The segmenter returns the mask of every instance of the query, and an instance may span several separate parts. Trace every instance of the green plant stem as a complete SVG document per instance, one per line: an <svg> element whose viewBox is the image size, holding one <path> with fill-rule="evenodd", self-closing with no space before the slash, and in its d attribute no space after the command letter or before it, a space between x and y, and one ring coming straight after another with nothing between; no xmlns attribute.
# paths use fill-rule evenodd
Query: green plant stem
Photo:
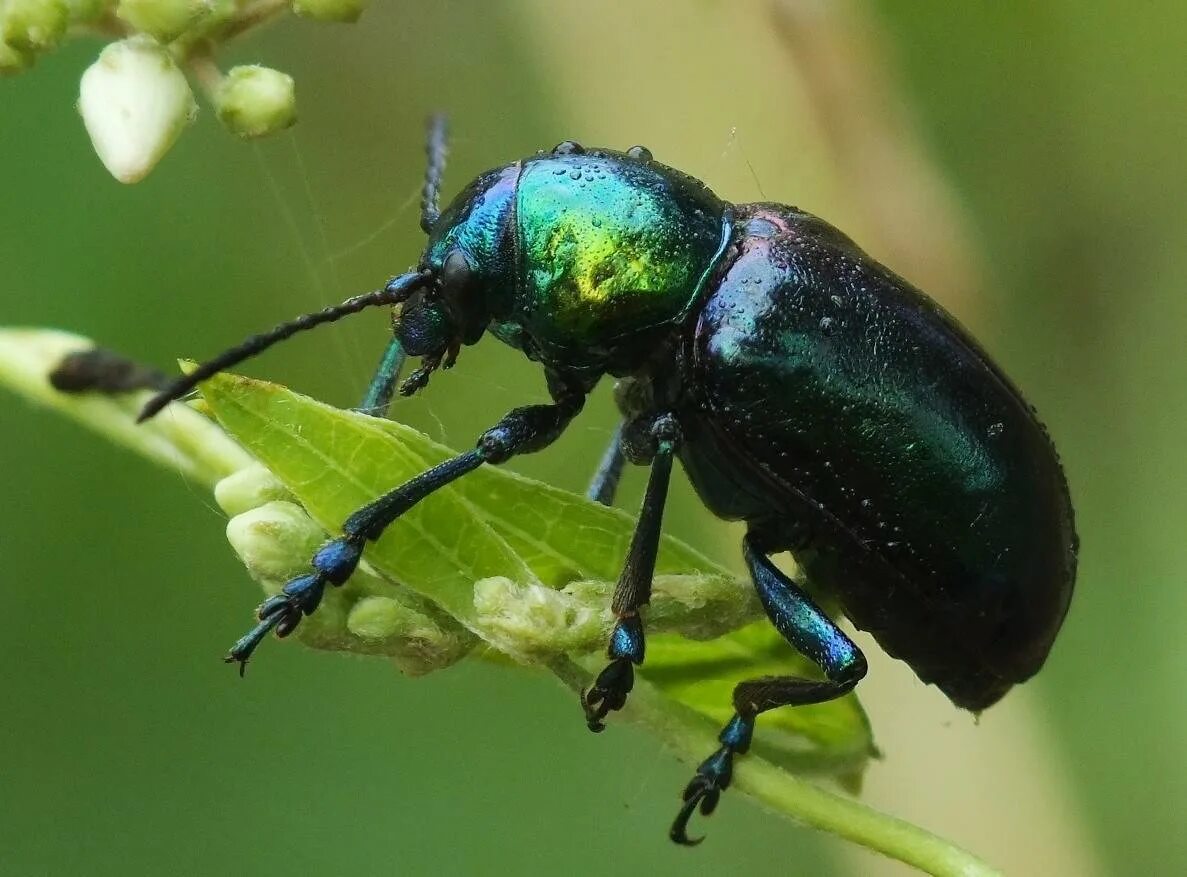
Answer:
<svg viewBox="0 0 1187 877"><path fill-rule="evenodd" d="M130 449L211 489L221 479L252 464L255 460L221 429L207 418L183 404L170 405L165 415L142 425L135 420L141 406L151 394L147 392L113 395L60 393L49 384L48 375L67 354L88 349L94 346L90 340L70 333L49 330L0 328L0 381L18 390L29 399L59 412L102 434L115 443Z"/></svg>
<svg viewBox="0 0 1187 877"><path fill-rule="evenodd" d="M216 48L278 18L291 11L291 0L255 0L243 4L237 9L234 15L207 28L198 28L186 33L168 45L178 63L186 64L191 54L204 54L211 57ZM72 24L66 34L71 38L94 36L114 40L133 36L137 31L115 15L112 9L93 20Z"/></svg>
<svg viewBox="0 0 1187 877"><path fill-rule="evenodd" d="M739 763L734 781L737 788L776 811L811 827L832 833L932 874L956 877L993 877L1001 872L962 848L919 827L875 810L847 797L834 793L780 770L760 757L748 756Z"/></svg>
<svg viewBox="0 0 1187 877"><path fill-rule="evenodd" d="M228 22L222 29L220 35L221 40L225 41L239 36L255 28L272 20L282 14L289 11L291 4L290 0L256 0L243 6L235 17Z"/></svg>
<svg viewBox="0 0 1187 877"><path fill-rule="evenodd" d="M186 67L193 78L201 88L207 99L213 101L223 81L224 76L210 52L194 49L184 60Z"/></svg>
<svg viewBox="0 0 1187 877"><path fill-rule="evenodd" d="M732 786L781 814L801 824L834 834L938 877L999 877L1002 873L964 849L917 826L895 818L786 772L754 753L738 759ZM718 748L717 729L705 717L660 694L644 680L637 679L623 716L650 729L673 747L682 760L697 763ZM568 658L550 662L549 669L568 687L579 694L590 678L589 671Z"/></svg>

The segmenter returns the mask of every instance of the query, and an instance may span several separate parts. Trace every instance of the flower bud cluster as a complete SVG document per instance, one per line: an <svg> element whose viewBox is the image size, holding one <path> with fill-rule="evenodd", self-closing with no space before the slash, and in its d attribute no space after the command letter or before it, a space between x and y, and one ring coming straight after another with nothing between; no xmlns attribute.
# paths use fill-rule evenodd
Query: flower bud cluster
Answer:
<svg viewBox="0 0 1187 877"><path fill-rule="evenodd" d="M0 75L20 73L30 68L39 56L53 50L68 35L92 33L115 38L82 75L77 106L99 159L116 179L130 184L144 178L167 152L198 111L190 81L199 85L225 128L241 138L258 138L286 129L297 120L293 77L261 65L238 66L223 75L212 58L222 42L287 12L321 22L354 22L362 13L368 0L0 0Z"/></svg>
<svg viewBox="0 0 1187 877"><path fill-rule="evenodd" d="M375 573L364 561L343 587L328 589L316 613L304 619L295 636L313 648L389 656L400 670L409 675L420 675L451 665L466 655L476 643L475 637L429 601ZM227 526L227 538L249 571L269 596L279 593L284 583L308 570L308 559L327 536L269 469L255 463L221 480L215 487L215 500L231 517Z"/></svg>

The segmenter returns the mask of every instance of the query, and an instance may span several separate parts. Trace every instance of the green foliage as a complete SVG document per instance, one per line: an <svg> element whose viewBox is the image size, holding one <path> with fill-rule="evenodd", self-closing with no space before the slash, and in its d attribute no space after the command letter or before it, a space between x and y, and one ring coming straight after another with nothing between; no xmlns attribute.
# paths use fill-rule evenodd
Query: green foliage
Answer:
<svg viewBox="0 0 1187 877"><path fill-rule="evenodd" d="M544 665L575 691L601 666L611 619L608 599L634 525L631 515L489 465L432 495L406 514L369 548L358 572L299 627L301 640L317 648L390 656L406 673L419 674L450 665L471 652L481 658ZM317 543L360 506L453 453L407 426L329 407L275 385L230 375L219 375L203 384L204 405L236 442L196 410L173 403L145 426L133 423L146 394L59 394L47 378L65 354L88 348L86 339L56 331L0 330L0 380L33 401L47 405L215 490L216 499L233 518L227 534L255 577L273 594L287 577L304 570ZM814 673L809 661L788 648L760 614L750 590L724 569L676 539L664 537L649 618L648 662L622 715L659 735L676 754L697 761L717 747L716 734L730 713L729 694L736 681L762 673ZM732 787L807 825L831 832L936 874L989 875L996 873L969 854L928 833L797 777L804 773L823 774L855 792L873 749L868 721L853 695L835 702L766 714L752 752L740 761Z"/></svg>
<svg viewBox="0 0 1187 877"><path fill-rule="evenodd" d="M545 663L565 653L602 653L612 624L608 598L635 524L631 516L501 468L486 466L431 496L400 518L365 554L381 575L431 600L486 642L517 660ZM327 406L279 386L223 374L204 384L203 396L213 414L232 436L276 475L317 522L333 533L354 510L454 453L407 426ZM721 724L731 715L730 694L736 681L766 672L816 674L809 660L790 649L767 623L744 626L759 614L748 587L688 546L667 535L661 545L656 605L663 607L658 618L650 619L649 659L640 672L664 694ZM763 720L763 743L772 759L798 769L840 773L854 783L872 749L869 726L853 694L837 701L773 713ZM677 634L717 635L714 640L696 641ZM551 601L548 590L564 589L565 600Z"/></svg>

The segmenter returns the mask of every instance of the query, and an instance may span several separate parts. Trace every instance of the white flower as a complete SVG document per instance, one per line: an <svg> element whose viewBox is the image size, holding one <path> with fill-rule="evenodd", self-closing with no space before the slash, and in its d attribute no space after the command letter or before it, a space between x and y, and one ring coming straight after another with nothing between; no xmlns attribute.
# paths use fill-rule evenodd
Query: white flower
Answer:
<svg viewBox="0 0 1187 877"><path fill-rule="evenodd" d="M78 107L97 154L110 173L121 182L132 183L144 178L170 148L183 129L196 115L197 107L187 80L166 50L149 37L138 36L109 45L81 77Z"/></svg>

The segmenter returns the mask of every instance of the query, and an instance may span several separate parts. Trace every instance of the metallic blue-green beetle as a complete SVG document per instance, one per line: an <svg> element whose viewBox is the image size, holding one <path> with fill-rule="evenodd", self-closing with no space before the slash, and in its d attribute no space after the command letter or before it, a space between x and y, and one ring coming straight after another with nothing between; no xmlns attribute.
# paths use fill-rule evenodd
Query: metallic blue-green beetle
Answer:
<svg viewBox="0 0 1187 877"><path fill-rule="evenodd" d="M436 209L445 151L443 121L431 124L422 220L429 242L417 270L395 278L384 288L254 337L173 383L145 408L146 418L212 374L306 328L376 305L398 305L394 336L361 407L376 414L387 410L405 354L423 358L400 392L412 393L487 331L544 365L554 403L516 408L480 437L475 449L442 463L359 510L313 558L310 570L260 607L257 626L234 645L227 659L243 665L270 629L284 637L316 609L326 585L342 585L355 569L364 545L425 496L479 466L544 448L559 436L603 375L615 376L623 423L590 488L591 497L610 504L625 460L651 466L644 502L612 605L617 621L610 638L608 665L581 698L589 728L601 731L606 714L623 706L645 652L640 607L648 602L672 458L678 456L701 499L718 517L747 522L742 554L770 620L792 645L819 665L825 678L763 677L738 684L733 696L735 715L720 734L721 748L698 767L670 836L683 844L692 812L710 813L730 781L733 757L748 750L757 716L768 709L831 700L851 690L866 672L866 660L854 644L769 557L790 551L811 583L837 596L849 619L963 709L982 711L1041 668L1067 611L1074 584L1077 544L1068 490L1054 447L1030 406L972 338L942 309L823 220L779 204L728 205L696 180L652 160L648 150L587 150L571 142L479 176L442 214Z"/></svg>

